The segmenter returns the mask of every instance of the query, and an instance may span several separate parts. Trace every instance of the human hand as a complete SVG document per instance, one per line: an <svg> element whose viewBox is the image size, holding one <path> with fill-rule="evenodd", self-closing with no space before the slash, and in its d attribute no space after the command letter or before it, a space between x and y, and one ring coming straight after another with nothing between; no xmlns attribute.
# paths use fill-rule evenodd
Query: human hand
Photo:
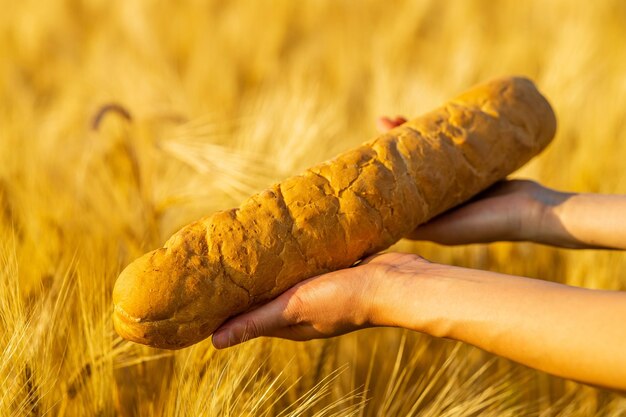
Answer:
<svg viewBox="0 0 626 417"><path fill-rule="evenodd" d="M374 302L381 283L413 276L420 270L432 264L416 255L400 253L386 253L369 257L355 267L339 270L311 278L296 285L275 299L253 310L230 319L217 329L213 336L213 343L216 348L224 348L261 336L276 337L299 341L337 336L362 328L379 325L392 325L392 320L385 317L386 310L376 308Z"/></svg>
<svg viewBox="0 0 626 417"><path fill-rule="evenodd" d="M472 200L437 217L412 232L406 237L417 240L425 240L446 245L456 245L476 243L487 243L499 241L530 241L555 245L559 244L560 224L556 208L568 198L568 194L549 189L533 181L525 180L502 180Z"/></svg>
<svg viewBox="0 0 626 417"><path fill-rule="evenodd" d="M369 326L394 326L469 343L484 350L559 376L599 386L624 390L624 374L626 367L622 350L626 337L622 327L613 325L613 317L623 317L626 312L624 293L613 291L589 290L550 282L428 262L413 254L388 253L368 258L358 266L321 275L300 283L269 303L227 321L213 336L214 347L225 348L259 336L269 336L301 341L310 339L331 337Z"/></svg>
<svg viewBox="0 0 626 417"><path fill-rule="evenodd" d="M501 241L530 241L558 245L567 245L560 236L563 232L557 213L557 206L572 196L545 187L535 182L527 180L505 180L496 184L470 201L441 215L411 232L407 237L416 240L425 240L447 245L455 245ZM403 117L390 118L382 117L376 120L378 130L384 132L406 122Z"/></svg>

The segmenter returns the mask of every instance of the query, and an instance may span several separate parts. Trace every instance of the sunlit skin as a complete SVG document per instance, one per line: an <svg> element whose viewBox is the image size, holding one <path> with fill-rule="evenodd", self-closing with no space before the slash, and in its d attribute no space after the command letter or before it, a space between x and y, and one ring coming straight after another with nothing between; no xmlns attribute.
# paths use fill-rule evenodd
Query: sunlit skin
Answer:
<svg viewBox="0 0 626 417"><path fill-rule="evenodd" d="M626 391L626 292L585 289L533 279L434 263L413 254L385 253L369 257L355 267L317 276L300 283L269 303L226 321L213 336L213 344L221 349L252 338L267 336L301 341L336 336L366 327L381 326L402 327L435 336L462 341L534 368L563 377L598 386ZM499 183L472 201L417 228L408 238L452 245L501 241L528 241L569 248L599 248L626 249L626 195L573 194L555 191L531 181L511 180ZM399 117L394 119L382 118L377 121L378 128L384 131L403 123L405 119Z"/></svg>

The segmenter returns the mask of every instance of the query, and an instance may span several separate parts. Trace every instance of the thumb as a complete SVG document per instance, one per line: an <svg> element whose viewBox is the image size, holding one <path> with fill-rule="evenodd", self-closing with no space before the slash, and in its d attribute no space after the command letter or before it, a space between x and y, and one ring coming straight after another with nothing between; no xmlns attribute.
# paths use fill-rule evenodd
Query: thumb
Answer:
<svg viewBox="0 0 626 417"><path fill-rule="evenodd" d="M281 297L279 297L255 309L234 317L228 320L219 327L213 334L212 341L215 348L220 349L233 346L248 340L263 336L270 336L278 332L278 330L289 324L284 315L286 304Z"/></svg>

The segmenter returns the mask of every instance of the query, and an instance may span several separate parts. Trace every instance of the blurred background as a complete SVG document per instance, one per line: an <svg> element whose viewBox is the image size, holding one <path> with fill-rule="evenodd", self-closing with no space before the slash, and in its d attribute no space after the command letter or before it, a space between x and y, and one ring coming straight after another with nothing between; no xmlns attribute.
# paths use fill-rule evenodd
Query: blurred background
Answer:
<svg viewBox="0 0 626 417"><path fill-rule="evenodd" d="M406 416L538 415L545 416L626 416L626 397L545 375L465 345L395 329L370 329L335 339L302 343L260 339L219 353L207 341L177 353L146 348L122 341L112 330L110 293L117 274L130 260L160 245L181 226L211 212L236 206L252 193L375 136L374 120L380 115L415 117L479 82L501 75L519 74L532 78L552 103L559 121L557 136L546 152L515 174L563 190L626 194L626 2L620 1L371 1L160 1L0 0L0 219L0 416L115 416ZM455 248L403 241L394 248L418 253L432 260L597 288L626 290L626 256L620 252L560 250L532 244L475 245Z"/></svg>

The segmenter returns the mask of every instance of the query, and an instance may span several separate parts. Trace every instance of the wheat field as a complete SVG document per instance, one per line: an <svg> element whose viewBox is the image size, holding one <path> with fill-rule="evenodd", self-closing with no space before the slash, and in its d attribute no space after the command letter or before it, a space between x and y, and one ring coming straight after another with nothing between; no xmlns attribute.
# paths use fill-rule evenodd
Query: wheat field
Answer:
<svg viewBox="0 0 626 417"><path fill-rule="evenodd" d="M380 115L419 115L474 84L499 75L520 74L533 78L555 107L559 123L556 139L546 152L515 174L564 190L626 194L626 3L622 1L378 1L318 0L208 1L0 0L0 416L626 416L626 397L543 374L465 345L397 329L369 329L333 339L299 343L262 338L225 351L215 351L209 340L178 352L160 351L122 341L112 329L111 289L118 272L134 258L160 245L182 225L211 212L236 206L252 193L375 136L374 119ZM453 248L401 240L394 249L418 253L430 260L598 288L626 290L626 255L618 252L561 250L538 245L504 243Z"/></svg>

